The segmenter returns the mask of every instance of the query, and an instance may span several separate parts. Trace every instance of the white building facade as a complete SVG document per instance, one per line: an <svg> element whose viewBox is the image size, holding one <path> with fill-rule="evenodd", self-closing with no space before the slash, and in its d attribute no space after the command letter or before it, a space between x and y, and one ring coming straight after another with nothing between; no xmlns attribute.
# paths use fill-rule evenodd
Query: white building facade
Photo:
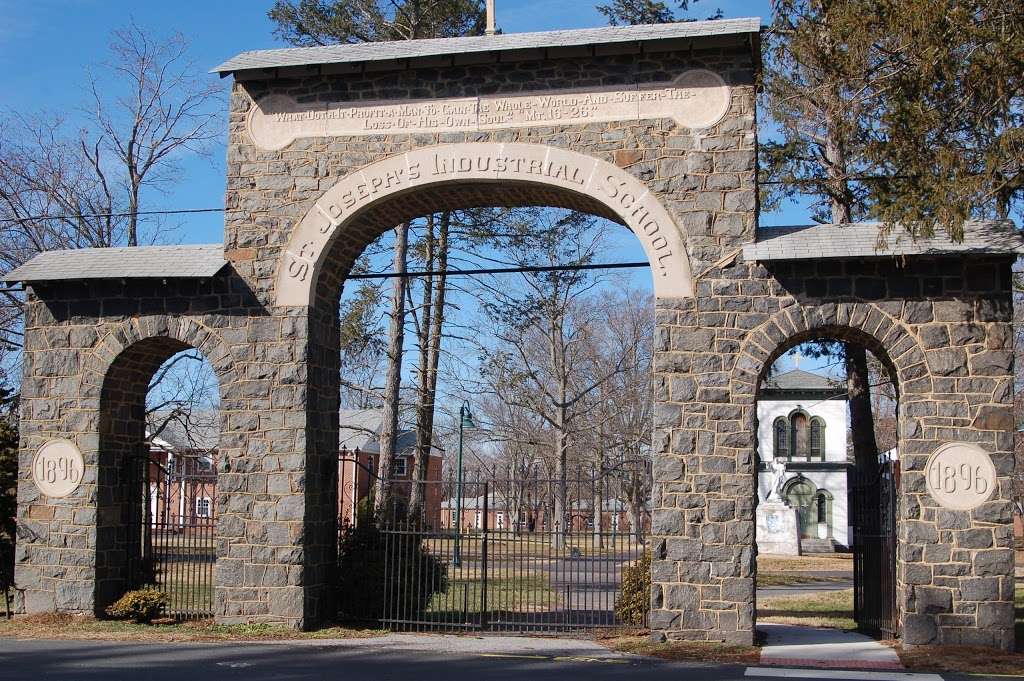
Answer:
<svg viewBox="0 0 1024 681"><path fill-rule="evenodd" d="M849 507L849 473L851 469L847 451L848 409L845 386L826 377L797 369L766 379L758 398L758 500L764 502L770 491L772 474L768 465L777 457L786 463L786 476L782 498L797 511L802 552L830 551L851 546L853 537Z"/></svg>

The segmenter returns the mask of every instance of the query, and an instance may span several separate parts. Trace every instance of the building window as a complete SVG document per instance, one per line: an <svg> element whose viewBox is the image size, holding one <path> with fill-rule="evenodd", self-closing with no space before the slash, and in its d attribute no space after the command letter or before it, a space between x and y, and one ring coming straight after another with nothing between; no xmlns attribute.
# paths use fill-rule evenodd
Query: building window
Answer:
<svg viewBox="0 0 1024 681"><path fill-rule="evenodd" d="M200 457L198 460L198 470L201 472L208 472L212 471L212 460L208 457Z"/></svg>
<svg viewBox="0 0 1024 681"><path fill-rule="evenodd" d="M774 423L774 437L773 456L776 458L787 458L789 455L789 448L788 427L787 420L783 417L778 417Z"/></svg>
<svg viewBox="0 0 1024 681"><path fill-rule="evenodd" d="M208 497L200 497L196 499L196 516L200 518L211 518L212 503L211 499Z"/></svg>
<svg viewBox="0 0 1024 681"><path fill-rule="evenodd" d="M482 515L481 511L476 511L475 516L475 527L478 529L482 528Z"/></svg>
<svg viewBox="0 0 1024 681"><path fill-rule="evenodd" d="M392 477L405 476L407 473L407 457L397 457L394 459L393 466Z"/></svg>
<svg viewBox="0 0 1024 681"><path fill-rule="evenodd" d="M811 458L816 458L824 460L824 439L825 423L820 417L813 417L810 423L810 454Z"/></svg>
<svg viewBox="0 0 1024 681"><path fill-rule="evenodd" d="M790 426L791 457L798 458L806 458L808 455L809 435L808 420L807 415L801 412L796 412L790 416Z"/></svg>
<svg viewBox="0 0 1024 681"><path fill-rule="evenodd" d="M496 515L496 528L499 530L503 530L505 527L505 514L499 511Z"/></svg>

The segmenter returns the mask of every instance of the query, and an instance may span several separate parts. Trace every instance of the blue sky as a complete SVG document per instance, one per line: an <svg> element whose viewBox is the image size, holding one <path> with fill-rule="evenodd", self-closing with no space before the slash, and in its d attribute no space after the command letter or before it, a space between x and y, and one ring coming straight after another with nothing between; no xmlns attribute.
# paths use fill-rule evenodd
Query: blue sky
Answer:
<svg viewBox="0 0 1024 681"><path fill-rule="evenodd" d="M158 2L130 2L115 0L0 0L0 109L28 113L42 110L65 113L71 124L86 95L83 89L86 67L106 60L110 30L132 19L142 27L161 34L179 31L189 39L192 59L199 74L241 51L283 46L274 37L266 12L273 0L233 0ZM497 0L498 24L506 33L601 26L606 21L594 8L597 0ZM151 209L201 208L223 206L224 180L224 153L218 148L211 159L193 158L184 161L182 180L163 195L150 195L145 206ZM217 213L183 218L175 239L187 243L222 242L222 217ZM699 0L689 15L702 19L721 7L726 17L759 16L766 22L770 8L768 0L740 1ZM796 206L779 215L762 215L762 224L806 222L806 215Z"/></svg>
<svg viewBox="0 0 1024 681"><path fill-rule="evenodd" d="M63 113L72 126L86 94L84 88L86 68L108 58L109 32L130 20L160 36L179 31L189 40L191 58L199 75L240 51L284 46L273 35L273 26L265 15L273 0L231 0L159 2L106 0L0 0L0 110L29 114L42 111ZM598 0L497 0L498 24L506 33L603 26L607 22L593 7ZM166 194L144 197L146 209L206 208L222 206L225 182L223 144L210 158L184 158L181 179ZM765 24L770 16L769 0L698 0L689 16L702 19L720 8L726 17L760 16ZM183 217L174 239L184 243L211 243L223 241L223 220L219 213ZM806 211L794 204L775 214L761 215L761 224L791 224L808 222ZM616 241L614 260L641 260L645 259L636 239L624 232ZM650 288L649 272L637 271L630 278L632 285ZM783 357L780 368L792 368L792 362ZM806 360L800 365L811 370L817 362ZM216 80L218 75L204 76Z"/></svg>

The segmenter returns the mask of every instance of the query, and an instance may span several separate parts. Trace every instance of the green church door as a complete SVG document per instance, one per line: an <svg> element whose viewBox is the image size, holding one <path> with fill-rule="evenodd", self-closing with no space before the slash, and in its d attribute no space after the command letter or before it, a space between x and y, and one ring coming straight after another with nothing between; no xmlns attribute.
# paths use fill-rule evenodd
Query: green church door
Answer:
<svg viewBox="0 0 1024 681"><path fill-rule="evenodd" d="M816 489L810 481L799 479L790 485L787 495L787 499L790 506L798 511L799 530L801 538L817 538L817 529L818 525L817 510L815 503L815 497Z"/></svg>

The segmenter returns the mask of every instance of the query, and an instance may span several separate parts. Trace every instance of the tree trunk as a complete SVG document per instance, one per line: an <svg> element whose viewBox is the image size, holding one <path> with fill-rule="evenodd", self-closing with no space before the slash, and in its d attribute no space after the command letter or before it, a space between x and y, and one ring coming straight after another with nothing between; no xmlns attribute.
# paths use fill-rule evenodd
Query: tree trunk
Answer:
<svg viewBox="0 0 1024 681"><path fill-rule="evenodd" d="M138 221L139 199L137 188L129 193L129 198L127 232L127 246L131 247L138 246L138 231L137 227Z"/></svg>
<svg viewBox="0 0 1024 681"><path fill-rule="evenodd" d="M878 453L871 408L868 367L866 349L856 344L847 343L845 349L846 358L847 386L850 409L853 453L857 465L877 465Z"/></svg>
<svg viewBox="0 0 1024 681"><path fill-rule="evenodd" d="M404 336L405 302L405 289L407 282L405 276L396 276L393 280L391 323L389 328L388 367L384 389L382 421L379 444L379 459L375 489L374 508L379 521L392 511L390 481L395 451L400 403L401 371ZM395 229L396 235L393 268L396 273L403 274L406 270L409 223L404 222Z"/></svg>
<svg viewBox="0 0 1024 681"><path fill-rule="evenodd" d="M599 430L598 439L598 462L596 474L592 481L594 504L593 541L595 548L604 548L602 528L603 512L604 472L605 462L604 441L605 443L604 421L602 420ZM602 390L602 399L604 399L604 390Z"/></svg>
<svg viewBox="0 0 1024 681"><path fill-rule="evenodd" d="M554 522L553 547L559 549L565 546L567 528L566 524L567 508L567 462L568 440L565 430L565 410L564 403L558 407L556 413L555 445L556 459L556 492L554 502ZM561 387L564 393L564 383Z"/></svg>
<svg viewBox="0 0 1024 681"><path fill-rule="evenodd" d="M446 276L449 248L450 213L445 212L440 215L436 244L433 239L433 231L431 227L429 245L432 251L433 270L439 272L435 279L431 277L433 300L428 304L424 295L424 306L430 308L429 323L424 319L423 324L427 329L427 350L425 365L421 364L422 376L425 380L421 384L421 403L417 412L417 467L416 472L420 499L425 500L426 481L430 452L433 442L433 426L436 410L436 400L439 360L445 314L446 290ZM421 349L421 362L425 358Z"/></svg>
<svg viewBox="0 0 1024 681"><path fill-rule="evenodd" d="M409 508L410 517L419 521L423 519L424 503L426 492L424 484L431 440L426 414L428 403L432 403L432 398L429 394L429 367L430 335L432 329L433 275L426 275L422 280L422 298L419 322L417 326L418 360L416 419L416 439ZM424 260L425 270L429 272L433 270L435 257L434 216L429 214L426 219L426 228L424 240Z"/></svg>
<svg viewBox="0 0 1024 681"><path fill-rule="evenodd" d="M643 536L642 521L640 509L640 505L636 502L636 498L631 495L627 508L627 518L630 526L629 533L634 539L638 545L643 543Z"/></svg>

